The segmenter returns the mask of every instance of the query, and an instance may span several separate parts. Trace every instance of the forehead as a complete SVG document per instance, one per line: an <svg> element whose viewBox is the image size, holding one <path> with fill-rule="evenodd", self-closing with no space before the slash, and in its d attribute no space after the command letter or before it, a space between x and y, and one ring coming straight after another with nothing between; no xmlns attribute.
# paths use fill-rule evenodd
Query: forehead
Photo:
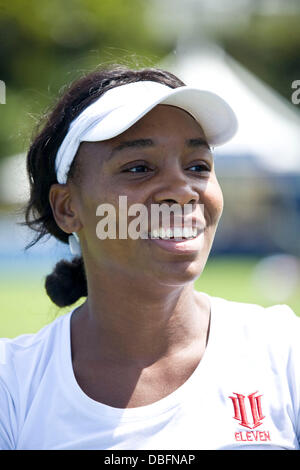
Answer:
<svg viewBox="0 0 300 470"><path fill-rule="evenodd" d="M127 130L118 136L109 140L114 141L123 140L123 139L131 136L149 132L161 134L166 134L170 135L174 132L176 136L187 133L195 133L199 136L204 137L204 133L200 125L190 113L180 108L169 105L157 105L132 126Z"/></svg>

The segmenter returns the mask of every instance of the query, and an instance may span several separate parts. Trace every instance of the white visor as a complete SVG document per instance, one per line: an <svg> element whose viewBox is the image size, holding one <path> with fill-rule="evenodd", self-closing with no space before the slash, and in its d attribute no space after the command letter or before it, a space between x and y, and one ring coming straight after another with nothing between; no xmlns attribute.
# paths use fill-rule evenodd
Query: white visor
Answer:
<svg viewBox="0 0 300 470"><path fill-rule="evenodd" d="M194 117L201 127L210 146L219 146L231 139L237 130L237 119L231 107L219 96L211 92L187 86L183 86L173 89L160 83L149 81L140 81L116 87L107 91L97 100L86 108L70 125L68 132L58 150L55 163L57 180L61 184L66 183L69 170L81 142L85 141L90 142L107 140L117 136L128 129L158 104L172 105L185 110Z"/></svg>

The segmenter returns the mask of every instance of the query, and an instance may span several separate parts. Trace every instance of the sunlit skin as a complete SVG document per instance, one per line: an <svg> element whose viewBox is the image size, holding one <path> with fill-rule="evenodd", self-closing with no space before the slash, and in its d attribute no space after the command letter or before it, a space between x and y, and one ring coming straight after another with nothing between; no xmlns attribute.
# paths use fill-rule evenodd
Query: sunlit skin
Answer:
<svg viewBox="0 0 300 470"><path fill-rule="evenodd" d="M201 275L208 257L223 208L223 196L214 171L213 156L200 125L186 112L173 106L159 105L123 134L104 142L83 142L76 157L80 166L80 179L69 180L65 185L56 184L51 187L49 197L56 223L67 233L78 232L86 270L88 289L88 299L72 314L71 331L73 368L78 384L89 397L108 405L121 408L147 405L164 397L184 383L196 368L204 353L209 333L210 307L207 298L194 290L194 281ZM193 204L195 211L198 204L204 204L203 220L205 224L203 248L197 252L184 254L167 252L150 240L114 239L99 240L96 234L97 217L96 208L102 203L111 203L118 209L119 194L127 196L128 204L143 203L150 210L151 204Z"/></svg>

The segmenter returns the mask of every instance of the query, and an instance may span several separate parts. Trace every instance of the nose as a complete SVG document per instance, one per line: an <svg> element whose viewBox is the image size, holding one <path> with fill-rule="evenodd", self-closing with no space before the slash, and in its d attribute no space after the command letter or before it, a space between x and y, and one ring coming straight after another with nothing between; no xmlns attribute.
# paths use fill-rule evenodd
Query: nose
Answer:
<svg viewBox="0 0 300 470"><path fill-rule="evenodd" d="M170 204L179 204L182 206L185 204L195 204L199 203L200 198L199 194L195 188L184 174L182 170L173 168L173 169L168 171L167 174L162 177L162 182L160 188L156 192L153 198L154 199L154 203L159 204L165 203Z"/></svg>

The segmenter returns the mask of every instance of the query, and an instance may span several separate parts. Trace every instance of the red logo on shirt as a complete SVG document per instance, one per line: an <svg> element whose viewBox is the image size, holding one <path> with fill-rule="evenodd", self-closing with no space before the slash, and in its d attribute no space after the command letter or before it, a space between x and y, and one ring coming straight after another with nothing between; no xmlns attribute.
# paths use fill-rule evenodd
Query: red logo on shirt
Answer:
<svg viewBox="0 0 300 470"><path fill-rule="evenodd" d="M240 425L249 429L253 429L261 425L262 421L265 417L262 412L261 399L262 395L255 396L258 392L251 393L246 399L245 395L233 392L235 396L228 397L232 400L234 411L234 419L238 420ZM247 407L248 409L248 414L246 408L246 404L251 405ZM251 413L251 418L249 418L249 410ZM251 422L248 420L251 419Z"/></svg>

